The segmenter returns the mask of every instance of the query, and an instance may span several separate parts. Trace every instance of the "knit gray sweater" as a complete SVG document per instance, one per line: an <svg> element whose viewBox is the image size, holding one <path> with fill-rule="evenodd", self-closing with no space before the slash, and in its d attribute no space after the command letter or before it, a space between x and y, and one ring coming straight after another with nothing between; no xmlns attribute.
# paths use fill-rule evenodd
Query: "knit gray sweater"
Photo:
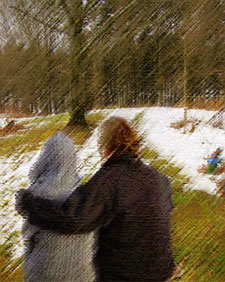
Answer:
<svg viewBox="0 0 225 282"><path fill-rule="evenodd" d="M95 233L84 234L80 235L62 235L45 230L30 224L25 220L22 231L22 235L24 240L24 259L23 270L25 282L72 282L76 281L83 282L89 282L93 281L95 277L94 268L92 264L94 252ZM31 185L28 189L35 195L50 199L57 199L63 202L76 187L79 183L79 177L76 171L76 151L72 140L61 132L57 132L45 143L39 156L36 162L32 167L29 173L29 177L31 181Z"/></svg>

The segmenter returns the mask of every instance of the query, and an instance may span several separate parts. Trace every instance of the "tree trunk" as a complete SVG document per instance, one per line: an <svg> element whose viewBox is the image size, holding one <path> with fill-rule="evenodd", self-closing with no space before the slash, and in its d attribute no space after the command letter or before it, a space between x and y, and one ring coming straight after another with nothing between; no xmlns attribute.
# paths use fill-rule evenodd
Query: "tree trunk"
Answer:
<svg viewBox="0 0 225 282"><path fill-rule="evenodd" d="M84 75L84 69L85 59L84 54L80 54L85 45L84 43L83 26L83 17L82 13L83 5L82 1L78 0L79 1L73 1L71 7L71 13L70 24L72 37L71 42L71 89L72 101L71 106L72 106L70 119L68 125L80 124L81 125L86 125L85 115L86 102L84 90L84 83L83 79Z"/></svg>

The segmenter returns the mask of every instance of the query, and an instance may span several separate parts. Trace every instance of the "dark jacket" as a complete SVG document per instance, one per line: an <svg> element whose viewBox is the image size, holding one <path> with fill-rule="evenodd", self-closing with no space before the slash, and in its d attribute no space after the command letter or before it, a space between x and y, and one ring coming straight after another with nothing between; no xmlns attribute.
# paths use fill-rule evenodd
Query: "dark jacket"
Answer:
<svg viewBox="0 0 225 282"><path fill-rule="evenodd" d="M29 216L30 223L62 233L77 234L99 229L99 246L95 262L99 275L99 281L111 282L115 281L156 282L164 281L171 276L174 266L170 237L170 213L172 209L171 194L171 188L167 177L145 164L140 160L136 160L134 155L130 151L122 154L116 153L107 161L88 183L77 188L61 206L58 201L51 201L37 197L26 191L20 193L17 205L19 209Z"/></svg>

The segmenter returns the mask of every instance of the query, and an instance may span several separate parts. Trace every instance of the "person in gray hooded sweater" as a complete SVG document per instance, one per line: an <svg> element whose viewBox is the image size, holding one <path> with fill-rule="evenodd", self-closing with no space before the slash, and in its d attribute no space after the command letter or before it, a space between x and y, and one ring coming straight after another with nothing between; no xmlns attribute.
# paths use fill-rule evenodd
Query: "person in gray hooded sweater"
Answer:
<svg viewBox="0 0 225 282"><path fill-rule="evenodd" d="M25 218L22 230L24 244L24 254L23 273L25 282L51 282L94 281L94 269L92 263L93 257L94 233L71 235L58 234L51 231L40 228L29 223L29 218ZM59 200L63 203L70 194L80 183L79 177L76 170L76 150L72 140L61 132L57 132L45 143L39 156L29 173L31 184L28 190L32 192L34 195L53 200Z"/></svg>

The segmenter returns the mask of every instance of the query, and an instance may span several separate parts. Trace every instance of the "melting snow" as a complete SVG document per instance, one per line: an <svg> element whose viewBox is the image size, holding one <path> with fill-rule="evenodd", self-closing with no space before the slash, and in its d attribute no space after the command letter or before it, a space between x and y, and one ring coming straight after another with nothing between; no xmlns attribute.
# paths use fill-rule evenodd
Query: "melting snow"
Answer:
<svg viewBox="0 0 225 282"><path fill-rule="evenodd" d="M189 184L189 188L193 189L204 190L210 193L215 193L216 189L215 183L210 175L205 175L198 173L197 169L206 162L205 158L214 152L220 146L223 150L223 157L225 150L225 131L221 129L211 127L207 123L215 113L214 111L200 110L188 110L188 119L198 119L200 122L193 133L189 133L183 134L182 130L175 129L170 127L171 123L179 121L183 119L184 112L182 108L171 108L154 107L150 108L125 108L113 110L106 110L112 115L122 116L131 120L139 113L144 112L140 121L139 128L139 132L144 135L144 139L147 146L155 149L164 157L172 159L175 163L183 167L183 173L192 178ZM29 181L27 176L32 163L34 163L39 153L39 151L29 153L25 153L15 160L15 156L7 159L3 157L0 158L0 190L1 198L0 202L1 206L0 227L0 243L4 242L7 236L7 232L20 229L22 221L20 216L14 211L14 195L17 190L23 187L28 187ZM97 130L94 130L92 136L88 139L84 145L80 147L78 152L79 170L80 175L83 176L90 172L93 173L98 170L101 164L101 158L97 148ZM19 243L16 250L16 256L20 256L22 252L22 245ZM5 118L0 119L0 125L5 123Z"/></svg>

